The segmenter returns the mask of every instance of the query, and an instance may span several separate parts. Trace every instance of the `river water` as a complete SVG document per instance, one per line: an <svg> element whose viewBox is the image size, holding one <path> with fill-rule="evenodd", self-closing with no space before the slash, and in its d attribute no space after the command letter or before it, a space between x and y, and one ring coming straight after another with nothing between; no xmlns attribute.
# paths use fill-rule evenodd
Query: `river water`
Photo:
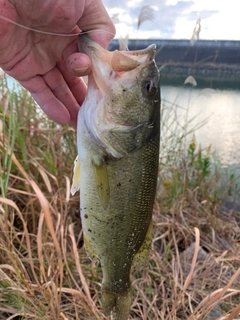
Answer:
<svg viewBox="0 0 240 320"><path fill-rule="evenodd" d="M171 86L161 86L162 102L163 113L169 112L169 108L175 108L176 121L179 123L178 130L193 131L186 137L186 147L193 137L195 137L196 143L201 145L202 149L211 145L211 152L224 163L229 164L240 164L240 91L232 90L222 90L206 88L188 87L181 86L177 87ZM168 122L173 121L163 115L163 121ZM164 132L162 138L164 140Z"/></svg>
<svg viewBox="0 0 240 320"><path fill-rule="evenodd" d="M234 90L220 90L216 89L179 86L175 86L161 85L162 107L164 111L162 120L165 127L172 121L170 130L175 131L179 130L179 136L183 130L192 132L186 137L186 148L194 136L196 140L196 143L201 145L202 149L211 145L211 153L215 155L223 163L230 165L240 163L240 91ZM167 112L174 109L175 113L174 118L168 117ZM12 88L14 83L13 79L8 77L9 88ZM166 139L163 131L162 140ZM204 122L204 125L200 125Z"/></svg>

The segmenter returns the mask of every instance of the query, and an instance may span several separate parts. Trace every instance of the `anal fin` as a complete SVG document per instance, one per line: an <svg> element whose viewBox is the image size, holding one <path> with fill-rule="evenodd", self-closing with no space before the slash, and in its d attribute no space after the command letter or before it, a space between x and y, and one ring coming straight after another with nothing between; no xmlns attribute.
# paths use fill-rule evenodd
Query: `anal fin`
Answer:
<svg viewBox="0 0 240 320"><path fill-rule="evenodd" d="M152 241L152 228L153 230L152 223L152 219L149 225L148 230L145 237L144 241L141 246L137 253L135 255L133 259L132 266L133 270L138 270L142 267L148 262L149 256L149 252L151 247Z"/></svg>
<svg viewBox="0 0 240 320"><path fill-rule="evenodd" d="M84 246L87 253L91 260L92 259L94 261L99 261L98 256L92 247L90 243L85 234L84 235Z"/></svg>

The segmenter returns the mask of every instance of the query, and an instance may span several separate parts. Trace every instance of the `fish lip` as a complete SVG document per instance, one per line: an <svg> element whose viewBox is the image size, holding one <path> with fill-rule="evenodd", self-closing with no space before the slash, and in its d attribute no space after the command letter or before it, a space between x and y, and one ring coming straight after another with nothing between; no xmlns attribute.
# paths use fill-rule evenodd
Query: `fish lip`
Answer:
<svg viewBox="0 0 240 320"><path fill-rule="evenodd" d="M78 36L78 48L81 53L85 53L91 60L92 54L93 52L98 53L107 57L108 57L108 60L112 60L112 55L113 57L115 53L123 56L128 57L137 62L141 63L144 61L146 62L154 60L155 55L156 51L156 45L154 44L149 45L148 47L143 49L131 51L126 50L122 51L117 50L113 51L107 51L96 42L90 38L87 34L82 34L81 32Z"/></svg>

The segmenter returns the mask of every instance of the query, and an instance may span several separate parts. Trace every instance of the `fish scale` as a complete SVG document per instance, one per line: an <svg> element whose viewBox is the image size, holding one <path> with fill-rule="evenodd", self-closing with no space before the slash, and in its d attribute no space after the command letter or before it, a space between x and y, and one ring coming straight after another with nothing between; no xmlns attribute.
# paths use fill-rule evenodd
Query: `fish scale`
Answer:
<svg viewBox="0 0 240 320"><path fill-rule="evenodd" d="M89 56L92 62L92 73L89 77L88 93L79 113L77 130L78 150L78 175L74 179L74 191L80 187L80 208L84 237L85 247L90 257L100 261L103 274L102 289L102 312L107 316L114 312L117 320L128 320L131 303L131 289L130 274L132 269L137 269L146 263L151 244L152 212L158 173L160 128L160 94L159 75L154 59L155 46L151 46L143 50L131 52L108 52L102 48L88 37L84 35L80 39L80 50Z"/></svg>

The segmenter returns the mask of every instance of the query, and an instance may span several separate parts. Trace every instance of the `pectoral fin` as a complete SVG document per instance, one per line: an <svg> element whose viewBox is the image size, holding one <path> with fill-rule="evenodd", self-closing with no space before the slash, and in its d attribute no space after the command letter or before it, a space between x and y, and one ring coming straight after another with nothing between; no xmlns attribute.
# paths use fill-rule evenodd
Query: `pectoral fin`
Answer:
<svg viewBox="0 0 240 320"><path fill-rule="evenodd" d="M74 162L73 177L73 179L71 189L71 194L74 195L80 188L80 163L78 159L78 156L77 156Z"/></svg>
<svg viewBox="0 0 240 320"><path fill-rule="evenodd" d="M105 209L108 207L110 194L109 181L108 179L107 166L104 160L102 159L93 159L93 166L94 166L96 182L98 191L99 197L104 208Z"/></svg>

